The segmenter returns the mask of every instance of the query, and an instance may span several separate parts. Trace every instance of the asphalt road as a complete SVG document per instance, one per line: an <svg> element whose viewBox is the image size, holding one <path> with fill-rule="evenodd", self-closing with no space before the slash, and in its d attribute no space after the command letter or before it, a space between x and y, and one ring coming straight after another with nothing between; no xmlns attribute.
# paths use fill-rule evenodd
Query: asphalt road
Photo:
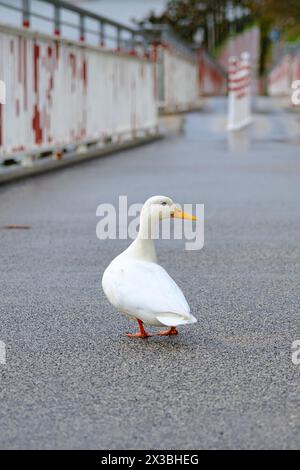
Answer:
<svg viewBox="0 0 300 470"><path fill-rule="evenodd" d="M153 144L6 186L0 187L0 224L31 224L31 230L1 230L0 301L0 340L7 344L7 364L0 366L0 447L30 449L96 449L300 448L300 366L293 365L291 358L291 342L300 338L299 305L300 279L299 215L300 189L299 126L295 114L280 111L263 101L251 130L228 142L225 130L224 100L214 100L203 113L187 115L184 132ZM129 202L142 202L151 195L167 194L180 203L205 203L205 247L199 251L185 251L182 241L159 241L158 247L159 260L183 289L198 323L181 329L178 337L137 340L126 338L123 332L137 328L132 322L117 314L105 299L100 287L102 273L111 259L127 246L128 240L101 241L96 238L96 208L101 202L116 203L120 194L129 196Z"/></svg>

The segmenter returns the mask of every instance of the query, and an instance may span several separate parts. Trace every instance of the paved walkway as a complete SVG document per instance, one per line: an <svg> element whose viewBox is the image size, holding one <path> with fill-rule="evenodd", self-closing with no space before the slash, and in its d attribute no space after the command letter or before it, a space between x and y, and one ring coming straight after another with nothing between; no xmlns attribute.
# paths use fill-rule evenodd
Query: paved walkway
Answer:
<svg viewBox="0 0 300 470"><path fill-rule="evenodd" d="M31 230L1 230L0 303L0 338L7 346L7 365L0 365L0 448L144 448L148 449L237 448L298 448L300 438L300 366L293 365L291 359L291 343L300 337L299 307L300 273L299 232L300 174L299 125L295 114L280 112L267 101L261 102L253 129L228 142L225 130L225 100L215 100L208 103L205 112L186 115L184 132L154 144L0 188L0 226L10 223L31 224ZM120 194L128 195L130 202L142 202L151 195L164 194L181 203L204 203L206 212L205 248L197 252L186 252L182 242L162 241L158 243L159 259L182 288L199 323L190 327L181 328L179 337L152 338L143 342L126 338L122 333L134 327L126 318L116 315L100 289L101 274L111 259L127 246L127 241L99 241L96 237L96 208L100 202L116 203Z"/></svg>

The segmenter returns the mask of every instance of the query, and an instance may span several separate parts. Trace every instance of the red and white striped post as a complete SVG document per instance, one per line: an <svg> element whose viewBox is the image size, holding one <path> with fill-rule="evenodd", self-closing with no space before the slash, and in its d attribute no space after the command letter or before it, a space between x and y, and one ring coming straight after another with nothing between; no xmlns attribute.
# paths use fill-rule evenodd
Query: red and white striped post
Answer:
<svg viewBox="0 0 300 470"><path fill-rule="evenodd" d="M248 52L242 52L240 59L233 56L229 58L228 79L228 115L227 130L232 131L238 130L248 125L252 122L251 109L251 77L250 56Z"/></svg>

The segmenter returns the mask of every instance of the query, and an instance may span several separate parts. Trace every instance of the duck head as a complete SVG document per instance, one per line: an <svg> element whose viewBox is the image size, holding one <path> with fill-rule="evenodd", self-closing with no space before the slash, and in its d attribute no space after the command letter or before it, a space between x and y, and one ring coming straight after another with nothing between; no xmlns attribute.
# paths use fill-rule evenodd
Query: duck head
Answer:
<svg viewBox="0 0 300 470"><path fill-rule="evenodd" d="M185 212L184 212L175 204L171 198L164 196L153 196L146 201L142 209L141 214L141 220L146 220L151 221L152 224L164 219L175 218L191 220L197 220L196 217Z"/></svg>

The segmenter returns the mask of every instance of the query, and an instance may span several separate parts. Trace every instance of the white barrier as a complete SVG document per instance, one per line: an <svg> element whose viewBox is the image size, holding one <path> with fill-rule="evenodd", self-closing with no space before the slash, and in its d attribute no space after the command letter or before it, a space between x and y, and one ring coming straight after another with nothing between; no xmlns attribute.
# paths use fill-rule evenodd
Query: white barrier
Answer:
<svg viewBox="0 0 300 470"><path fill-rule="evenodd" d="M228 115L227 130L231 131L238 130L248 125L252 122L251 109L251 84L250 55L246 52L242 52L240 60L236 57L231 56L229 60L228 81Z"/></svg>
<svg viewBox="0 0 300 470"><path fill-rule="evenodd" d="M153 61L125 53L108 51L79 42L66 40L7 26L0 26L0 79L6 83L6 104L0 105L0 154L5 159L7 155L34 152L92 141L100 141L134 138L138 133L155 131L157 124L157 113L154 86Z"/></svg>
<svg viewBox="0 0 300 470"><path fill-rule="evenodd" d="M158 44L154 48L154 55L156 62L156 93L158 105L161 110L165 112L187 111L195 108L199 105L200 91L199 71L196 54L192 55L185 54L178 51L171 45Z"/></svg>

